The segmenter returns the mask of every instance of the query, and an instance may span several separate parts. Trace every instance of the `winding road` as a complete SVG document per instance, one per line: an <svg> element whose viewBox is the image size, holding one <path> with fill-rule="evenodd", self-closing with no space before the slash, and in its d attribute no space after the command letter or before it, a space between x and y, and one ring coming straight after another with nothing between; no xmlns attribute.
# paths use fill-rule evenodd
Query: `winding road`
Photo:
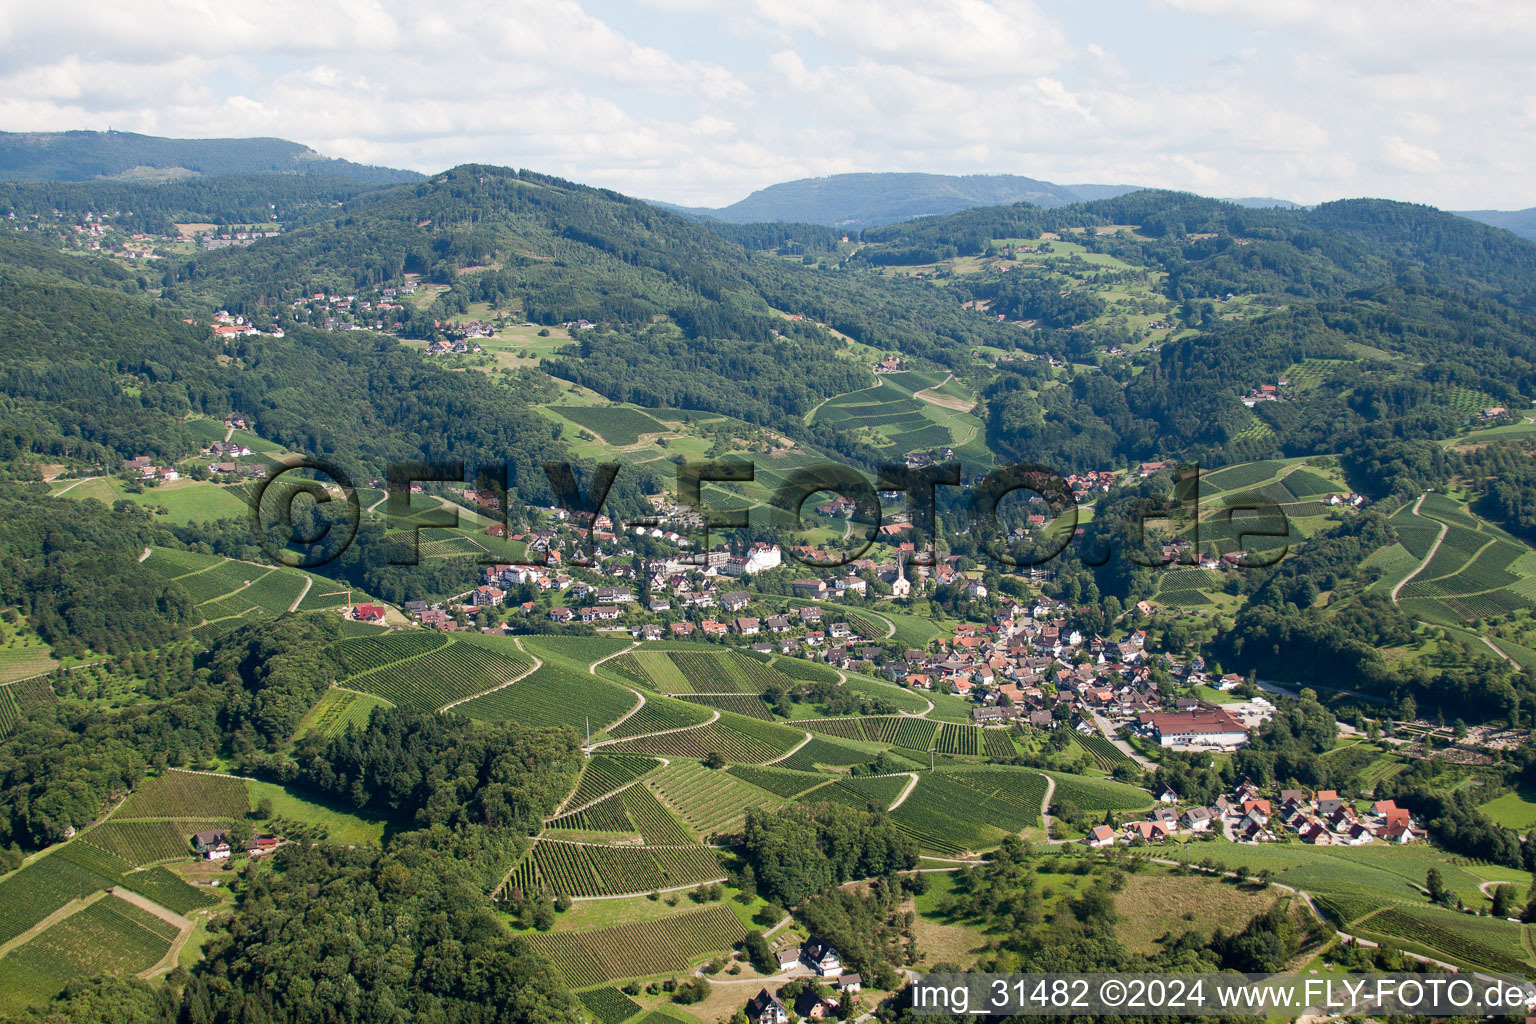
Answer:
<svg viewBox="0 0 1536 1024"><path fill-rule="evenodd" d="M1448 524L1440 523L1439 533L1421 563L1407 576L1393 587L1390 593L1390 600L1393 605L1397 605L1400 590L1409 582L1416 577L1426 568L1437 552L1448 532ZM1418 516L1423 502L1427 496L1428 491L1417 498L1411 510L1412 515Z"/></svg>

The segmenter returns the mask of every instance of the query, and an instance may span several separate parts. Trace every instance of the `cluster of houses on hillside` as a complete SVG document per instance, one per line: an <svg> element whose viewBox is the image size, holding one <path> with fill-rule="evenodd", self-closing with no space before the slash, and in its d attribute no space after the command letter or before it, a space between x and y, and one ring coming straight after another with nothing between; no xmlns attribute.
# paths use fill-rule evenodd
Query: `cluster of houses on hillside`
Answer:
<svg viewBox="0 0 1536 1024"><path fill-rule="evenodd" d="M181 474L174 466L155 464L151 456L140 456L123 461L123 471L144 480L155 481L172 481L180 479Z"/></svg>
<svg viewBox="0 0 1536 1024"><path fill-rule="evenodd" d="M1312 845L1358 846L1378 842L1404 844L1420 840L1423 834L1413 821L1411 812L1390 800L1375 801L1368 810L1361 810L1332 790L1319 790L1312 794L1300 789L1280 789L1277 799L1268 797L1247 777L1208 806L1191 806L1178 811L1179 795L1164 783L1155 792L1159 805L1146 819L1124 823L1118 829L1106 824L1093 827L1081 842L1091 847L1105 847L1117 844L1156 843L1178 835L1219 835L1233 842L1256 843L1275 842L1285 834Z"/></svg>
<svg viewBox="0 0 1536 1024"><path fill-rule="evenodd" d="M197 854L211 861L227 860L234 852L234 842L226 830L208 830L196 833L190 837L191 846ZM273 852L283 844L284 840L270 835L255 835L245 843L244 852L253 857L266 855Z"/></svg>
<svg viewBox="0 0 1536 1024"><path fill-rule="evenodd" d="M835 949L823 940L812 939L802 947L789 947L776 951L777 965L781 973L805 968L807 972L827 981L834 993L829 997L821 995L811 986L802 987L791 1003L787 1003L777 994L765 987L746 1003L746 1015L753 1024L789 1024L790 1019L817 1021L836 1014L844 1001L862 991L863 979L858 973L845 973L841 958Z"/></svg>
<svg viewBox="0 0 1536 1024"><path fill-rule="evenodd" d="M1281 400L1284 396L1283 389L1289 388L1289 381L1281 377L1276 384L1265 384L1257 386L1241 399L1242 403L1249 408L1253 408L1260 403Z"/></svg>

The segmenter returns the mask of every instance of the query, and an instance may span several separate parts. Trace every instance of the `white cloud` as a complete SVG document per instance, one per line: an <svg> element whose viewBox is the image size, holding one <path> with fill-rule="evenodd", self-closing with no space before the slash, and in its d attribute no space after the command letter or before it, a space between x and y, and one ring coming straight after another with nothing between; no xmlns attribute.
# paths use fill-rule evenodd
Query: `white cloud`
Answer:
<svg viewBox="0 0 1536 1024"><path fill-rule="evenodd" d="M1308 201L1371 193L1464 208L1536 204L1528 173L1536 120L1536 74L1526 58L1536 40L1536 6L1473 0L1142 0L1153 29L1128 40L1075 21L1067 0L646 0L643 8L606 9L614 0L476 0L450 8L403 0L273 0L237 6L206 0L149 5L86 0L26 6L11 0L0 17L0 129L115 128L181 136L278 135L334 155L431 171L469 160L532 167L649 197L699 204L725 204L760 186L794 177L862 170L1019 173L1061 181L1139 183L1230 195L1268 194Z"/></svg>

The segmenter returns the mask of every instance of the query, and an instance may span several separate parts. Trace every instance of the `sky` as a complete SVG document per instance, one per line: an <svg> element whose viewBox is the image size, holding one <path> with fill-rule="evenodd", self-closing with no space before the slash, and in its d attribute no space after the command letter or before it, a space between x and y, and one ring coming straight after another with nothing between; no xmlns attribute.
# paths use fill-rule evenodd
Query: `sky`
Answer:
<svg viewBox="0 0 1536 1024"><path fill-rule="evenodd" d="M1377 195L1459 210L1535 206L1536 5L1488 0L531 0L439 4L429 0L61 0L46 3L0 0L0 130L114 129L177 137L276 136L302 142L329 156L431 172L469 161L526 167L648 198L692 205L723 206L776 181L856 171L1020 174L1066 184L1103 183L1179 188L1215 196L1272 196L1306 203Z"/></svg>

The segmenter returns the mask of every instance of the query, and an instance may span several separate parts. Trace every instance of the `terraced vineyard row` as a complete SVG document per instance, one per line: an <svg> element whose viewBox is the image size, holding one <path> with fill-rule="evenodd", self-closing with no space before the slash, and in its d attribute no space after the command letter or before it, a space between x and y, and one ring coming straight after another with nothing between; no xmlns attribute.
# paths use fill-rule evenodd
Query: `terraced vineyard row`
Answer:
<svg viewBox="0 0 1536 1024"><path fill-rule="evenodd" d="M1112 772L1118 765L1134 763L1132 759L1105 737L1096 733L1091 735L1084 735L1074 730L1070 733L1071 739L1088 752L1100 769L1106 772Z"/></svg>
<svg viewBox="0 0 1536 1024"><path fill-rule="evenodd" d="M620 1024L641 1011L642 1007L614 987L606 987L577 993L577 998L598 1024Z"/></svg>
<svg viewBox="0 0 1536 1024"><path fill-rule="evenodd" d="M838 803L864 810L877 810L883 812L894 802L912 781L908 775L894 775L843 779L807 793L802 799L809 803L826 802Z"/></svg>
<svg viewBox="0 0 1536 1024"><path fill-rule="evenodd" d="M645 753L669 757L681 757L704 759L714 752L730 762L758 764L777 758L794 744L777 746L718 721L701 727L661 735L623 741L608 748L621 752ZM734 722L751 721L737 717Z"/></svg>
<svg viewBox="0 0 1536 1024"><path fill-rule="evenodd" d="M45 676L33 676L0 686L0 737L9 734L24 717L33 709L56 701L51 685Z"/></svg>
<svg viewBox="0 0 1536 1024"><path fill-rule="evenodd" d="M244 781L225 776L207 775L172 769L159 776L146 777L117 810L113 820L140 818L203 819L231 819L243 817L250 811L250 802Z"/></svg>
<svg viewBox="0 0 1536 1024"><path fill-rule="evenodd" d="M1525 959L1493 947L1459 931L1454 931L1431 920L1424 913L1415 913L1396 907L1389 907L1361 922L1359 928L1422 945L1449 955L1453 960L1516 976L1524 976L1534 973L1531 964ZM1519 943L1518 931L1512 926L1508 926L1514 945Z"/></svg>
<svg viewBox="0 0 1536 1024"><path fill-rule="evenodd" d="M374 709L388 707L389 703L381 698L337 688L330 688L306 715L301 732L313 732L328 737L339 735L352 726L366 726Z"/></svg>
<svg viewBox="0 0 1536 1024"><path fill-rule="evenodd" d="M712 716L708 710L683 701L665 697L652 696L647 698L646 704L618 726L610 730L608 734L611 738L621 739L702 724Z"/></svg>
<svg viewBox="0 0 1536 1024"><path fill-rule="evenodd" d="M892 815L892 820L923 849L950 854L983 849L1007 835L1039 823L1039 814L1046 787L1045 779L1033 771L993 768L943 770L923 774L916 788Z"/></svg>
<svg viewBox="0 0 1536 1024"><path fill-rule="evenodd" d="M546 662L529 675L514 683L460 705L456 710L477 719L488 721L513 721L532 726L569 726L584 735L588 724L594 734L620 718L636 705L637 697L630 691L586 673Z"/></svg>
<svg viewBox="0 0 1536 1024"><path fill-rule="evenodd" d="M579 808L618 788L644 776L660 764L655 758L630 755L613 755L596 754L588 761L574 792L567 802L568 807Z"/></svg>
<svg viewBox="0 0 1536 1024"><path fill-rule="evenodd" d="M580 897L643 894L661 889L698 884L723 877L719 863L710 851L701 846L659 848L598 846L568 843L543 839L535 843L529 855L515 870L509 884L524 891L544 890Z"/></svg>
<svg viewBox="0 0 1536 1024"><path fill-rule="evenodd" d="M746 929L730 910L719 905L650 922L638 922L595 931L535 934L528 940L541 955L552 961L574 988L667 973L682 973L695 961L709 954L727 952L744 939Z"/></svg>
<svg viewBox="0 0 1536 1024"><path fill-rule="evenodd" d="M525 656L509 651L495 651L474 643L460 641L452 643L410 660L389 665L350 678L346 685L350 688L373 693L401 707L418 711L432 711L444 705L491 689L524 672L531 664Z"/></svg>
<svg viewBox="0 0 1536 1024"><path fill-rule="evenodd" d="M335 645L334 651L346 675L357 675L397 661L426 654L445 647L450 639L444 634L428 630L406 632L395 632L375 637L346 639Z"/></svg>
<svg viewBox="0 0 1536 1024"><path fill-rule="evenodd" d="M706 695L684 695L680 699L705 706L733 712L733 713L766 721L774 720L768 705L759 696L751 694L708 694Z"/></svg>
<svg viewBox="0 0 1536 1024"><path fill-rule="evenodd" d="M741 780L782 798L790 799L798 796L810 789L827 781L828 776L817 773L766 766L732 765L725 771Z"/></svg>
<svg viewBox="0 0 1536 1024"><path fill-rule="evenodd" d="M181 820L120 820L115 817L88 830L80 837L81 841L113 855L132 865L143 865L189 856L192 852L189 838L198 832L220 828L221 821L205 818Z"/></svg>
<svg viewBox="0 0 1536 1024"><path fill-rule="evenodd" d="M732 772L712 770L692 762L677 762L664 769L649 781L648 785L699 834L709 836L738 824L749 806L775 807L780 802L745 783Z"/></svg>
<svg viewBox="0 0 1536 1024"><path fill-rule="evenodd" d="M166 954L179 931L177 927L122 900L108 896L53 925L12 952L6 959L15 961L15 967L58 980L60 988L72 978L105 973L136 973L154 965Z"/></svg>

